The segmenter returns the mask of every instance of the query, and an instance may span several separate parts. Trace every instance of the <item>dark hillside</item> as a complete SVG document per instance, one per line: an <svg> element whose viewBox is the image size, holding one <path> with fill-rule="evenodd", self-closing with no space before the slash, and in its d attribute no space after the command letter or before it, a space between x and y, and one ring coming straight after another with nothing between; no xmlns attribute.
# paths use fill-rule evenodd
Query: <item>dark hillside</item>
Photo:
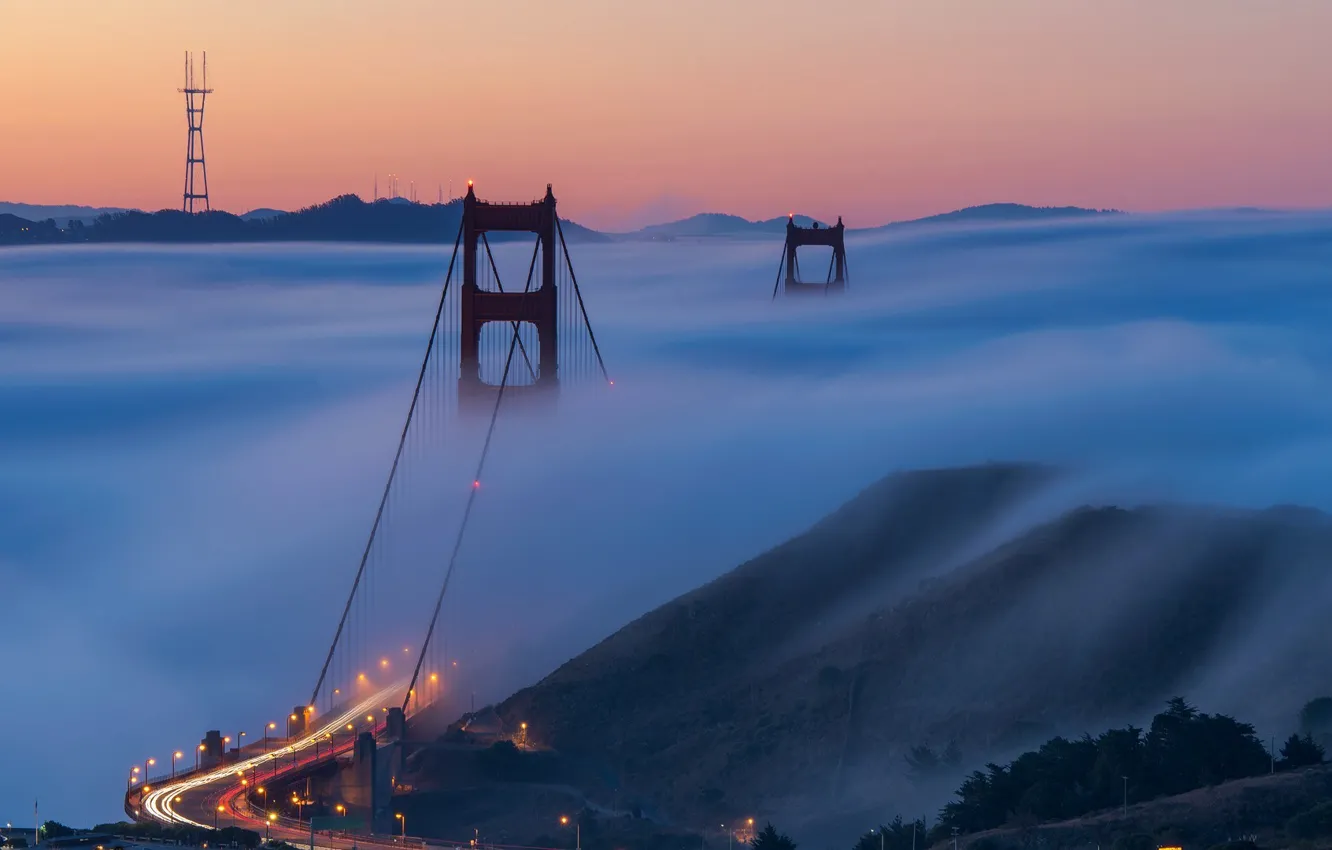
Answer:
<svg viewBox="0 0 1332 850"><path fill-rule="evenodd" d="M1211 690L1208 705L1247 716L1288 718L1332 676L1332 664L1321 650L1332 632L1319 608L1292 607L1291 599L1326 599L1332 528L1320 514L1287 510L1252 512L1160 507L1079 509L979 553L973 550L980 529L994 526L1055 477L1048 468L995 466L904 474L881 482L806 533L637 620L497 708L508 725L527 721L533 739L618 776L617 797L692 823L749 813L779 813L789 825L853 821L869 810L934 811L946 799L959 774L1055 733L1078 734L1148 717L1171 695ZM951 742L961 753L954 774L907 778L904 755L922 742L941 750Z"/></svg>

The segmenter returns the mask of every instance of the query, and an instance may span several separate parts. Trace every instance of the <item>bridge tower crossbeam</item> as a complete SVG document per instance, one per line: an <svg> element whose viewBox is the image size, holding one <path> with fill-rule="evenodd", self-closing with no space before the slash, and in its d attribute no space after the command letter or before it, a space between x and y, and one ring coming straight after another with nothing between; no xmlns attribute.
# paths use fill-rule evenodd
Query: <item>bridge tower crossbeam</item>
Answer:
<svg viewBox="0 0 1332 850"><path fill-rule="evenodd" d="M845 290L848 278L848 271L844 237L845 228L840 215L835 226L821 228L816 221L809 228L796 225L793 214L788 218L783 254L773 292L774 300L779 290L788 295L837 292ZM825 282L808 281L801 279L797 249L806 246L828 246L833 250Z"/></svg>

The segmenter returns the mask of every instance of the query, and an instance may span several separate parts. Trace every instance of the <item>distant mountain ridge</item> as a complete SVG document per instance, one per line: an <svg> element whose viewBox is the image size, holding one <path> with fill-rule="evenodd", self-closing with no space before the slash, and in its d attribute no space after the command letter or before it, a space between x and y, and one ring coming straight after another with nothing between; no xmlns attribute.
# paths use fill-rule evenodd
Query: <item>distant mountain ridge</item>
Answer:
<svg viewBox="0 0 1332 850"><path fill-rule="evenodd" d="M99 215L125 212L127 208L111 207L97 207L77 205L43 205L0 201L0 214L9 214L33 222L55 219L58 225L66 227L71 220L79 220L86 224L91 224Z"/></svg>
<svg viewBox="0 0 1332 850"><path fill-rule="evenodd" d="M700 213L681 220L648 226L628 233L612 234L613 238L636 240L669 241L676 239L765 237L782 233L789 217L752 221L739 216L721 213ZM907 226L954 223L992 223L1111 215L1122 214L1119 210L1082 208L1074 206L1042 207L1005 202L973 206L921 218L862 228L848 227L848 232L867 232ZM793 217L798 226L808 227L817 219L798 214ZM821 227L831 223L817 220Z"/></svg>
<svg viewBox="0 0 1332 850"><path fill-rule="evenodd" d="M195 215L167 209L151 212L118 208L0 203L0 212L17 220L0 239L0 244L35 244L55 242L139 241L144 242L253 242L291 240L302 241L448 243L456 232L461 212L461 199L442 204L421 204L398 198L366 202L354 195L346 195L292 212L260 207L239 215L217 210ZM567 237L582 241L660 241L712 239L771 239L781 235L789 219L785 216L756 221L725 213L700 213L678 221L649 226L627 233L605 233L563 219ZM949 224L982 224L1115 215L1121 212L1068 206L1038 207L1014 203L995 203L965 208L912 220L864 228L848 227L850 232L873 232L893 228ZM796 213L794 220L801 227L832 224Z"/></svg>

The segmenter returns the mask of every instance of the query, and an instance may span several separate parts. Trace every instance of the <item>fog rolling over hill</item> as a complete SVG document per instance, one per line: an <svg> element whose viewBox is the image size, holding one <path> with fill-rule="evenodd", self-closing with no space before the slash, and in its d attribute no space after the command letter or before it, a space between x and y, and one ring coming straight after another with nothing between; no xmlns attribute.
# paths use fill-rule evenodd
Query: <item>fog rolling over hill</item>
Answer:
<svg viewBox="0 0 1332 850"><path fill-rule="evenodd" d="M809 531L647 614L497 707L507 726L526 721L538 741L618 775L618 796L661 818L700 823L752 811L837 841L894 812L933 815L962 774L1056 733L1077 735L1148 718L1176 693L1259 723L1260 734L1289 734L1301 703L1327 687L1332 663L1323 650L1332 631L1326 611L1332 524L1320 513L1291 509L1252 511L1174 506L1081 506L1037 519L1068 494L1069 475L1044 466L997 464L894 475L869 489ZM928 744L942 751L952 741L962 753L957 768L928 780L908 777L904 756L912 745Z"/></svg>

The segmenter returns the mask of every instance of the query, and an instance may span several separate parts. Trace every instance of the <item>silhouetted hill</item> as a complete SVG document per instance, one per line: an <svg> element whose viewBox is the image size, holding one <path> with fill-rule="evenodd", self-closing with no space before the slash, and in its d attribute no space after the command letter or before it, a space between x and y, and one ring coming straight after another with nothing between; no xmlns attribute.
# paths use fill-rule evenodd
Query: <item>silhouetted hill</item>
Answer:
<svg viewBox="0 0 1332 850"><path fill-rule="evenodd" d="M913 220L885 225L889 227L911 225L946 223L989 223L1085 217L1122 214L1120 211L1108 209L1102 210L1082 208L1073 206L1051 207L1037 207L1014 203L994 203L975 206Z"/></svg>
<svg viewBox="0 0 1332 850"><path fill-rule="evenodd" d="M21 244L37 244L59 240L61 233L54 220L33 221L8 213L0 213L0 245Z"/></svg>
<svg viewBox="0 0 1332 850"><path fill-rule="evenodd" d="M53 219L63 228L72 220L77 219L88 225L100 215L126 211L122 208L114 207L95 207L76 205L44 205L9 202L0 202L0 214L9 214L34 221Z"/></svg>
<svg viewBox="0 0 1332 850"><path fill-rule="evenodd" d="M619 238L669 241L677 239L766 237L784 232L788 218L783 217L760 221L751 221L735 215L716 213L701 213L679 221L649 226L627 234L618 234ZM795 219L798 225L808 227L815 221L807 216L797 215Z"/></svg>
<svg viewBox="0 0 1332 850"><path fill-rule="evenodd" d="M704 238L765 238L783 233L789 218L785 216L759 221L751 221L738 216L719 213L701 213L682 220L645 227L631 233L616 234L616 238L625 239L663 241ZM923 218L866 228L847 228L851 230L876 230L914 225L965 223L993 223L1107 215L1118 211L1087 209L1073 206L1057 207L1036 207L1013 203L996 203L966 208ZM797 214L795 218L797 225L809 227L816 219ZM827 226L829 222L820 221L820 226Z"/></svg>
<svg viewBox="0 0 1332 850"><path fill-rule="evenodd" d="M244 213L239 217L243 220L248 221L269 219L279 216L288 215L286 211L269 208L257 208Z"/></svg>
<svg viewBox="0 0 1332 850"><path fill-rule="evenodd" d="M740 812L780 815L786 825L859 826L891 798L895 810L933 812L956 785L956 774L927 787L906 778L904 756L911 745L956 743L967 771L1057 733L1077 735L1152 716L1170 695L1202 693L1210 704L1253 720L1292 723L1299 706L1332 678L1332 660L1323 651L1332 632L1325 610L1332 527L1322 514L1290 510L1250 511L1176 507L1082 507L1033 528L1031 507L1060 479L1053 470L1020 464L897 474L870 488L810 531L640 618L497 707L508 727L525 721L533 740L618 775L625 797L685 822L706 823Z"/></svg>
<svg viewBox="0 0 1332 850"><path fill-rule="evenodd" d="M453 244L461 218L461 199L444 204L423 204L383 199L369 204L354 195L346 195L287 214L242 217L219 210L191 215L178 210L162 210L155 212L128 211L102 215L86 228L75 222L67 229L43 230L41 242L191 242L342 241ZM564 219L563 232L569 241L596 241L607 237ZM491 234L491 241L531 238L525 234Z"/></svg>

